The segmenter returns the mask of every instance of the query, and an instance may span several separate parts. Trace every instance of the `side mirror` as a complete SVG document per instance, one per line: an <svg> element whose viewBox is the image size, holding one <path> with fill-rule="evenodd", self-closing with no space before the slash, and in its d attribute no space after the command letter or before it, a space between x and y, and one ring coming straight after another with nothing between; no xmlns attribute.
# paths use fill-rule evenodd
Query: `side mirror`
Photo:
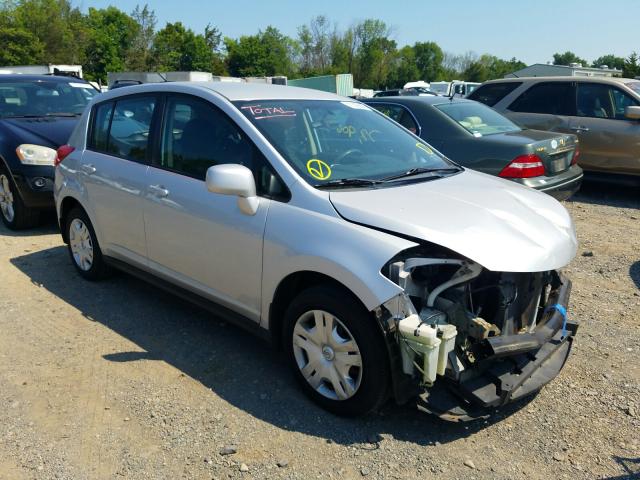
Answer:
<svg viewBox="0 0 640 480"><path fill-rule="evenodd" d="M228 195L233 195L238 197L238 206L242 212L248 215L255 215L258 209L259 204L259 200L256 194L256 187L253 173L245 166L238 164L223 164L210 167L206 173L206 185L208 190L213 193Z"/></svg>
<svg viewBox="0 0 640 480"><path fill-rule="evenodd" d="M625 108L625 117L629 119L633 119L636 120L640 119L640 106L629 106Z"/></svg>

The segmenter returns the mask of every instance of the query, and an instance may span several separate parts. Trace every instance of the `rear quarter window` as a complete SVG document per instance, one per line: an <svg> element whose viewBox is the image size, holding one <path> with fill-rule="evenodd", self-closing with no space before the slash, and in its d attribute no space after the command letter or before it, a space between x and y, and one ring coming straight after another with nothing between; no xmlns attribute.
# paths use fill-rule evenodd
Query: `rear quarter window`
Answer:
<svg viewBox="0 0 640 480"><path fill-rule="evenodd" d="M496 104L517 88L522 85L522 82L505 82L503 83L493 83L482 85L473 91L467 98L473 100L483 103L489 106L493 106Z"/></svg>

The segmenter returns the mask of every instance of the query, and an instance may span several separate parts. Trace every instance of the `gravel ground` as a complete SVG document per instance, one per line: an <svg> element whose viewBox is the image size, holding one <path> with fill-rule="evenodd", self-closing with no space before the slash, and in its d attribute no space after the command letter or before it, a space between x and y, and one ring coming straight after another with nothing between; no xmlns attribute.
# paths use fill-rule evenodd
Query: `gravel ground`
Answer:
<svg viewBox="0 0 640 480"><path fill-rule="evenodd" d="M636 189L587 185L575 199L565 204L575 219L581 244L578 255L566 271L574 282L570 314L582 322L571 358L560 376L528 403L516 405L485 421L468 424L450 424L420 413L413 408L388 405L378 414L355 420L337 418L312 405L296 387L281 358L263 342L178 299L123 274L93 285L77 277L53 223L31 232L16 234L0 227L0 480L71 479L374 478L550 479L640 478L640 192Z"/></svg>

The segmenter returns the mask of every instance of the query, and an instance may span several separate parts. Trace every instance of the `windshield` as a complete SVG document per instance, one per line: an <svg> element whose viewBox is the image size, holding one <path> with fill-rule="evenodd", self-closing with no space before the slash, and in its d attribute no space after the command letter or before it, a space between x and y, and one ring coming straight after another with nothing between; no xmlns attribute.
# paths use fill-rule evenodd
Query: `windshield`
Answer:
<svg viewBox="0 0 640 480"><path fill-rule="evenodd" d="M634 91L639 94L640 94L640 82L630 82L625 84L626 86Z"/></svg>
<svg viewBox="0 0 640 480"><path fill-rule="evenodd" d="M67 115L80 115L88 103L98 92L89 84L84 82L44 80L32 81L0 81L0 117L44 116Z"/></svg>
<svg viewBox="0 0 640 480"><path fill-rule="evenodd" d="M441 95L445 95L448 94L450 84L447 82L433 82L435 83L431 83L430 89L435 92Z"/></svg>
<svg viewBox="0 0 640 480"><path fill-rule="evenodd" d="M390 177L401 176L411 170L413 176L417 170L459 169L434 151L426 144L381 114L358 102L347 101L299 100L282 100L278 101L266 101L234 102L240 111L253 123L300 175L312 185L319 186L325 183L351 179L363 179L385 181Z"/></svg>
<svg viewBox="0 0 640 480"><path fill-rule="evenodd" d="M522 129L508 119L486 105L475 102L451 102L434 106L455 121L474 136L478 137L500 133L519 131Z"/></svg>

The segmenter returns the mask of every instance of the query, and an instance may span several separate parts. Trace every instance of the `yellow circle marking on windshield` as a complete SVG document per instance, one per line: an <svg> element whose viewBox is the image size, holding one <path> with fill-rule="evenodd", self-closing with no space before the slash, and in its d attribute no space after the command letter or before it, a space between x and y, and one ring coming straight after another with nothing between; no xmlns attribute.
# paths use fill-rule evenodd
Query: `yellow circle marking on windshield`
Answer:
<svg viewBox="0 0 640 480"><path fill-rule="evenodd" d="M307 170L311 176L319 180L324 180L328 179L331 175L331 169L329 165L325 162L321 160L317 159L311 159L306 163Z"/></svg>
<svg viewBox="0 0 640 480"><path fill-rule="evenodd" d="M422 150L428 154L433 154L433 151L428 147L424 144L418 142L417 144L416 142L416 147Z"/></svg>

